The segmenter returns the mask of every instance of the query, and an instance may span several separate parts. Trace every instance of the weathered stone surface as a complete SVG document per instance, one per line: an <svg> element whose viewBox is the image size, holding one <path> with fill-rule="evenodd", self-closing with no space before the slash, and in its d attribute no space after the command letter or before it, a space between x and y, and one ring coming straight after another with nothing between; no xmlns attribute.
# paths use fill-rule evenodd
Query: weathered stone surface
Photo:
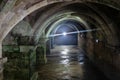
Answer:
<svg viewBox="0 0 120 80"><path fill-rule="evenodd" d="M17 0L19 1L15 0L9 0L5 5L3 9L2 11L1 9L0 18L0 58L2 58L2 42L3 40L6 36L17 24L27 16L33 12L41 8L50 4L61 2L68 1L72 2L73 1L80 2L78 1L82 2L87 3L85 2L99 3L107 5L115 8L119 10L120 10L120 1L114 0ZM94 45L92 40L90 41L88 41L87 47L89 48L89 52L91 52L90 55L92 57L94 56L92 52L94 51L93 48L94 50L93 45ZM27 35L31 35L28 33L29 34L25 33L27 30L31 30L29 29L27 29L23 26L25 25L20 25L22 26L18 26L25 30L21 31L23 30L21 30L20 34ZM38 57L41 57L41 62L46 62L45 55L43 54ZM17 29L19 30L16 29L15 33L19 32L20 28ZM41 53L45 53L44 50L43 52L41 48L40 54ZM111 38L113 37L110 37L112 40L111 42L114 42L114 39ZM99 58L101 59L102 57L100 56ZM0 64L1 67L3 64ZM5 61L1 61L2 63ZM0 68L2 71L2 67ZM118 62L115 63L118 64Z"/></svg>
<svg viewBox="0 0 120 80"><path fill-rule="evenodd" d="M14 8L16 10L17 9L17 13L16 12L12 12L12 13L16 13L13 17L8 17L11 19L12 18L12 20L6 20L2 19L5 17L1 18L2 22L2 23L0 24L2 28L2 24L4 24L3 20L4 21L8 21L7 25L6 26L7 28L0 29L0 30L4 30L2 31L4 32L0 33L0 38L1 40L0 41L2 41L8 33L8 31L9 33L11 29L25 17L36 10L46 5L58 2L69 1L67 0L58 0L60 1L56 0L58 1L54 0L52 0L48 1L50 0L45 0L41 1L41 0L40 1L40 2L35 0L36 4L30 7L26 10L22 9L26 6L27 6L28 2L30 4L31 2L31 4L34 3L34 1L30 1L30 3L29 2L28 0L23 1L24 0L19 1L19 3L18 4L19 6L16 5L13 7L11 7L11 4L13 6L15 3L17 1L14 0L12 3L12 1L7 3L7 4L5 5L10 4L10 6L13 10ZM107 5L108 3L111 7L112 6L119 8L119 7L118 3L120 2L116 2L112 0L108 1L109 0L82 0L84 3L84 1L87 2L87 1L90 2L98 2L103 3ZM12 10L10 9L6 9L6 11ZM23 3L24 4L20 5L19 4L20 3L21 4L22 1ZM7 15L10 16L11 16L11 14ZM75 1L79 1L81 0L77 0ZM71 1L73 0L69 0ZM5 19L7 19L6 17ZM6 13L5 14L6 16ZM16 7L17 6L17 8Z"/></svg>

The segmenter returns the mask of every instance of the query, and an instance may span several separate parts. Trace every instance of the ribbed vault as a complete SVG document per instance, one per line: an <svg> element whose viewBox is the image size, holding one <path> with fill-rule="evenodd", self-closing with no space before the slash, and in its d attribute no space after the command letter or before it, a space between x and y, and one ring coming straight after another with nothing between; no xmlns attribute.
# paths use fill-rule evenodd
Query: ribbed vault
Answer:
<svg viewBox="0 0 120 80"><path fill-rule="evenodd" d="M0 58L2 58L2 44L4 40L9 38L9 36L16 37L20 35L21 37L21 34L27 32L26 34L29 39L28 43L33 41L33 44L27 44L34 46L35 51L38 46L43 46L47 49L49 45L50 36L55 34L59 28L60 25L65 26L66 26L75 30L78 34L78 38L79 38L78 42L78 46L86 51L86 55L92 60L96 62L99 67L99 64L103 66L103 70L107 69L105 65L108 64L112 65L116 71L120 69L119 60L120 62L120 57L118 53L120 52L119 48L120 46L120 34L119 30L120 22L120 1L114 0L4 0L6 1L1 1L0 10ZM44 57L43 61L47 62L44 60L46 57L45 52L44 51L43 57ZM119 75L118 74L113 76L115 76L115 77L119 79ZM111 71L107 73L113 74L112 71ZM23 32L19 32L19 30L23 30ZM24 26L20 27L22 23ZM19 34L14 35L14 33L18 33ZM16 30L15 32L12 30ZM3 61L1 61L2 65ZM75 24L78 23L78 25ZM69 23L66 22L71 22ZM17 26L17 31L16 29Z"/></svg>

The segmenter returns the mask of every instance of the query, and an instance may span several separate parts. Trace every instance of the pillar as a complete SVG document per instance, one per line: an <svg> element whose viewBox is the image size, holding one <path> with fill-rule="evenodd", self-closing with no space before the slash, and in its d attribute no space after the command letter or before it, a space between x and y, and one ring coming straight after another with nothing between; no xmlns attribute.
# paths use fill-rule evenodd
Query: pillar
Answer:
<svg viewBox="0 0 120 80"><path fill-rule="evenodd" d="M36 61L37 65L39 65L47 63L46 52L46 39L45 38L41 38L40 41L41 42L37 45L36 52L36 58L37 56Z"/></svg>
<svg viewBox="0 0 120 80"><path fill-rule="evenodd" d="M3 66L6 61L7 63L7 58L2 58L2 43L0 43L0 80L3 80L3 68L4 70Z"/></svg>
<svg viewBox="0 0 120 80"><path fill-rule="evenodd" d="M2 62L3 64L2 59L2 44L0 44L0 80L3 80L3 72L2 74L3 70L3 66Z"/></svg>
<svg viewBox="0 0 120 80"><path fill-rule="evenodd" d="M49 55L50 53L51 45L50 40L47 40L46 43L46 54Z"/></svg>

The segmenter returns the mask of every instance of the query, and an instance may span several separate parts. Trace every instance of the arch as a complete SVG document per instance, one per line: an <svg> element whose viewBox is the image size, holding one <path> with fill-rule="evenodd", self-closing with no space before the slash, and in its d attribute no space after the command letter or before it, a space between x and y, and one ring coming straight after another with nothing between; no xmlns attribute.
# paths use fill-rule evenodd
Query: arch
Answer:
<svg viewBox="0 0 120 80"><path fill-rule="evenodd" d="M54 3L65 2L67 2L65 1L73 3L77 2L81 2L79 3L84 2L86 2L99 3L110 6L114 8L119 9L119 4L117 3L113 0L107 1L109 0L105 1L107 0L101 0L103 1L99 0L94 1L84 0L81 1L77 0L76 1L70 0L71 1L65 0L49 0L51 1L47 0L42 0L44 1L39 1L41 2L37 3L25 10L23 9L21 10L20 8L21 11L20 12L18 8L18 11L11 19L7 24L3 22L1 25L0 34L1 38L0 36L0 42L2 42L2 41L11 30L14 26L22 20L28 15L33 12L43 7ZM4 27L4 25L6 26L8 27ZM22 11L22 14L21 12Z"/></svg>
<svg viewBox="0 0 120 80"><path fill-rule="evenodd" d="M43 2L41 2L37 4L36 4L29 8L25 10L24 9L19 12L15 13L12 14L14 14L11 19L11 20L7 22L9 23L3 22L5 23L1 24L0 35L1 37L0 40L2 44L2 41L6 36L14 27L14 26L20 22L22 20L28 15L33 12L39 9L48 5L54 4L55 3L59 3L59 1L53 1L51 0L50 1L49 3L48 0L43 0ZM90 28L88 24L85 22L84 21L80 16L78 17L74 15L71 14L76 12L71 12L68 16L67 14L65 18L62 18L64 17L58 19L55 23L54 21L54 25L53 23L51 29L50 27L46 35L48 38L48 36L50 33L56 26L57 25L62 21L65 20L70 20L70 19L78 21L84 25L86 29L87 27L88 29ZM99 24L100 23L102 25L104 25L100 27L103 29L107 29L107 31L104 30L104 34L108 36L106 37L110 37L109 36L110 31L108 31L112 29L109 29L109 24L108 26L105 22L105 24L102 23L104 23L104 19L100 17L102 16L100 15L101 16L95 15L91 18L93 18L95 16L96 18L96 16L98 17L94 20L97 20ZM87 46L89 44L93 44L90 46L93 46L91 49L92 50L94 50L94 46L93 45L95 44L92 42L88 42L86 41ZM73 1L75 2L70 2L70 4L77 2L78 1ZM2 47L0 44L0 50L2 51ZM1 51L0 53L1 53L0 56L1 57L2 57L2 53ZM67 1L65 0L61 1L61 0L60 1L60 2ZM41 31L43 27L40 27ZM97 12L95 9L94 12ZM79 1L80 3L83 1ZM23 13L20 12L23 11ZM108 38L109 41L110 38ZM46 23L45 25L47 25ZM90 35L92 35L91 33ZM46 27L45 28L46 30Z"/></svg>
<svg viewBox="0 0 120 80"><path fill-rule="evenodd" d="M33 4L33 5L25 9L24 6L25 8L28 4L28 3L26 4L22 2L24 4L21 4L21 3L16 6L16 4L12 10L7 12L8 13L2 12L1 13L0 18L1 16L0 33L0 43L1 45L3 40L7 35L15 26L16 25L27 16L33 12L39 9L48 5L50 5L56 3L60 3L65 4L61 2L63 2L70 3L68 4L77 3L89 3L87 2L92 3L97 3L108 6L114 8L118 10L120 10L119 7L120 9L118 2L116 2L113 0L108 0L110 1L106 0L94 0L96 1L83 0L79 1L81 0L74 0L76 1L72 0L68 1L70 0L45 0L41 1L37 3ZM0 57L2 54L2 47L0 44L0 54L1 52ZM7 17L7 16L11 16L9 19L9 21ZM23 7L18 7L18 6L22 6ZM16 10L18 11L15 11Z"/></svg>
<svg viewBox="0 0 120 80"><path fill-rule="evenodd" d="M63 24L61 25L67 26L72 29L76 29L74 30L78 31L78 29L75 25L71 25ZM60 25L58 25L58 26L54 31L53 33L57 33L56 32L60 27Z"/></svg>
<svg viewBox="0 0 120 80"><path fill-rule="evenodd" d="M84 22L81 18L77 17L71 17L67 18L64 18L57 21L53 24L48 32L47 31L46 37L48 37L50 33L61 21L68 20L73 20L77 21L81 23L88 28L89 28L86 22Z"/></svg>

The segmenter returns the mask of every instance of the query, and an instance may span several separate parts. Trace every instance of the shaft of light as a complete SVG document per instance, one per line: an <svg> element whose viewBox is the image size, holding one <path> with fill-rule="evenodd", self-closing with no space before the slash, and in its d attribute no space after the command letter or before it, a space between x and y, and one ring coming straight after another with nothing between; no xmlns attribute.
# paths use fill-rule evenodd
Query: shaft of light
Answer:
<svg viewBox="0 0 120 80"><path fill-rule="evenodd" d="M89 30L84 30L71 32L67 32L66 35L71 34L82 33L95 31L100 30L102 29L91 29ZM59 34L49 35L49 37L51 37L60 36L64 34L63 33Z"/></svg>

